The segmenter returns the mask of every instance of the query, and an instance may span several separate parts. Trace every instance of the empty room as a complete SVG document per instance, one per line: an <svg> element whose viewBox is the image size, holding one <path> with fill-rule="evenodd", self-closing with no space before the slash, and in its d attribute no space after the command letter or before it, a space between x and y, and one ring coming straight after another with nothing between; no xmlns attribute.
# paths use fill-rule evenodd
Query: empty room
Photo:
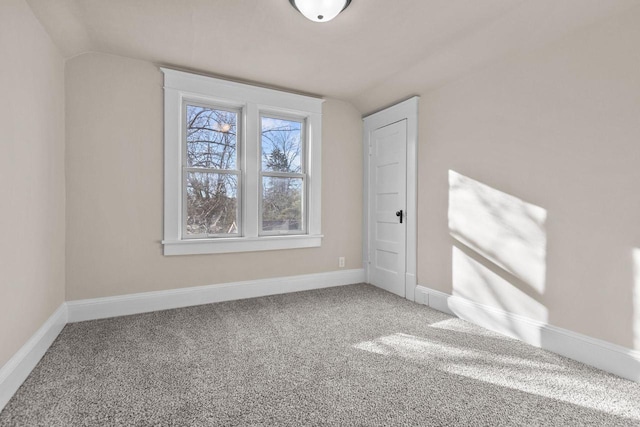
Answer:
<svg viewBox="0 0 640 427"><path fill-rule="evenodd" d="M243 426L247 425L428 426L639 426L640 417L640 0L1 0L0 5L0 201L0 426Z"/></svg>

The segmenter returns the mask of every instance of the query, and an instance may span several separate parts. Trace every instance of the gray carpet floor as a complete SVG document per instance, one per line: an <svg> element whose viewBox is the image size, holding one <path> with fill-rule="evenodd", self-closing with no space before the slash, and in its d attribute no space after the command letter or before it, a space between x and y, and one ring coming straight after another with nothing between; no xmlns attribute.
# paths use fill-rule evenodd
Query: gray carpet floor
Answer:
<svg viewBox="0 0 640 427"><path fill-rule="evenodd" d="M236 301L67 325L24 384L0 414L1 426L38 426L169 425L184 426L217 425L331 425L374 426L378 425L489 426L517 425L576 426L640 425L640 385L483 329L363 284L298 293Z"/></svg>

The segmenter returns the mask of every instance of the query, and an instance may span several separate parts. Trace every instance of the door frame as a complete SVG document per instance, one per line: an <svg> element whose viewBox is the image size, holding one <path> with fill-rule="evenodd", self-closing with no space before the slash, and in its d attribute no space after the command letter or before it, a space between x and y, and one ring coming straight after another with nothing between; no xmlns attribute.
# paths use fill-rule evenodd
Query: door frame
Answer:
<svg viewBox="0 0 640 427"><path fill-rule="evenodd" d="M364 185L363 192L363 265L367 282L369 282L370 248L370 231L369 227L370 207L369 203L370 185L370 161L371 133L375 130L402 120L407 120L407 165L406 178L407 182L406 207L406 246L405 283L405 298L414 302L417 282L416 270L417 266L417 157L418 135L418 113L419 97L415 96L380 111L363 117L363 181Z"/></svg>

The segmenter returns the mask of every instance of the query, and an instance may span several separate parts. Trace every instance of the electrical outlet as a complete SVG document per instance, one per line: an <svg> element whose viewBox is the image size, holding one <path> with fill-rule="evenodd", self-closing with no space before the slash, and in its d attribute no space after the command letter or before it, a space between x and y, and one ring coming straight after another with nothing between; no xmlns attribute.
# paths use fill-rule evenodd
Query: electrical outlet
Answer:
<svg viewBox="0 0 640 427"><path fill-rule="evenodd" d="M339 268L344 268L345 266L345 257L340 257L338 258L339 264Z"/></svg>

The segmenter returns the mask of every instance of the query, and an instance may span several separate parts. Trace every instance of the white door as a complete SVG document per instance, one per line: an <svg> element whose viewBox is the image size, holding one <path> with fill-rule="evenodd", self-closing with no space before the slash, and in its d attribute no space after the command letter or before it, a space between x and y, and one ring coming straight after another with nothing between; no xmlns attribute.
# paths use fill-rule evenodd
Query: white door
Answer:
<svg viewBox="0 0 640 427"><path fill-rule="evenodd" d="M395 294L405 297L406 249L407 173L407 119L371 130L369 137L369 222L369 282Z"/></svg>

